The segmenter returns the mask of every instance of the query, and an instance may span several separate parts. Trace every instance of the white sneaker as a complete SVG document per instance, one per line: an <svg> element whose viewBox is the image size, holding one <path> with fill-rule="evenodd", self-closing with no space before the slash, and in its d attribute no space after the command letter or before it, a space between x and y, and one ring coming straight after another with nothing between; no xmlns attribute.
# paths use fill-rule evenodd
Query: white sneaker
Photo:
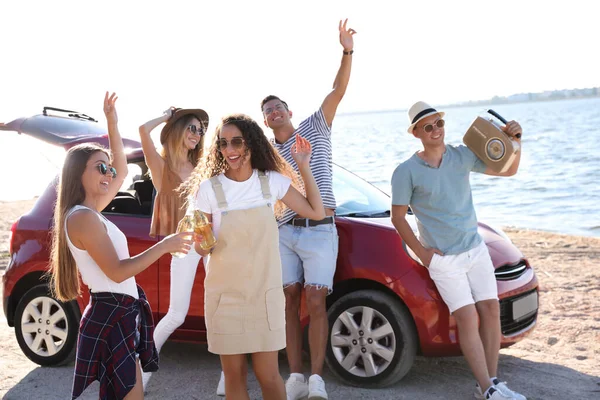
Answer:
<svg viewBox="0 0 600 400"><path fill-rule="evenodd" d="M144 394L146 392L148 383L152 375L152 372L143 372L142 370L142 382Z"/></svg>
<svg viewBox="0 0 600 400"><path fill-rule="evenodd" d="M495 385L495 386L502 394L508 397L512 397L515 400L527 400L526 397L512 390L507 386L506 382L500 382Z"/></svg>
<svg viewBox="0 0 600 400"><path fill-rule="evenodd" d="M474 394L475 398L479 399L490 400L515 400L513 397L504 395L495 385L490 388L490 392L486 398L485 394L482 391L479 385L477 384L476 388L476 392Z"/></svg>
<svg viewBox="0 0 600 400"><path fill-rule="evenodd" d="M287 396L287 400L299 400L305 398L309 393L309 389L305 379L304 375L297 373L292 373L286 382L285 387Z"/></svg>
<svg viewBox="0 0 600 400"><path fill-rule="evenodd" d="M321 400L327 400L328 396L325 388L325 384L322 378L318 374L314 374L309 377L308 390L308 399Z"/></svg>
<svg viewBox="0 0 600 400"><path fill-rule="evenodd" d="M497 383L493 386L505 396L512 399L517 400L527 400L527 398L521 394L513 391L507 386L506 382L502 382L495 380ZM485 398L479 385L477 383L476 386L475 399L485 399Z"/></svg>
<svg viewBox="0 0 600 400"><path fill-rule="evenodd" d="M221 396L224 397L225 395L225 378L223 370L220 375L220 377L217 388L216 392L217 396Z"/></svg>

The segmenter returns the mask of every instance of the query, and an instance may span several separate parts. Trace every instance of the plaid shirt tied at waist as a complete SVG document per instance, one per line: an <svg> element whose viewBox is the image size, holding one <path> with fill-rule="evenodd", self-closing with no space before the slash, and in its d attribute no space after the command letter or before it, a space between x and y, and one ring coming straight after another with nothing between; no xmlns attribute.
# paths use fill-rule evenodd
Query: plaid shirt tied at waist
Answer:
<svg viewBox="0 0 600 400"><path fill-rule="evenodd" d="M72 399L79 397L88 386L97 379L100 383L99 400L123 399L136 384L137 353L144 372L153 372L158 370L158 355L153 339L154 324L150 307L143 289L138 285L139 300L126 294L107 292L91 293L90 302L84 312L80 325L72 395ZM136 349L136 330L138 313L140 339Z"/></svg>

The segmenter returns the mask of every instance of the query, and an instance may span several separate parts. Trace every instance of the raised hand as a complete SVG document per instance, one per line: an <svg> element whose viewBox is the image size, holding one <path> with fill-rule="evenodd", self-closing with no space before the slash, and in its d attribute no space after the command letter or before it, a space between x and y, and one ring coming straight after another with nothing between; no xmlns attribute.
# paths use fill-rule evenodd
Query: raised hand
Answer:
<svg viewBox="0 0 600 400"><path fill-rule="evenodd" d="M177 109L174 107L172 106L163 112L163 114L166 118L166 120L170 119L173 115Z"/></svg>
<svg viewBox="0 0 600 400"><path fill-rule="evenodd" d="M115 104L118 97L114 92L109 96L108 90L105 95L103 109L109 125L113 124L117 124L118 120Z"/></svg>
<svg viewBox="0 0 600 400"><path fill-rule="evenodd" d="M291 150L292 156L296 163L299 168L305 167L309 167L310 163L311 151L311 145L309 141L299 135L296 135L296 140Z"/></svg>
<svg viewBox="0 0 600 400"><path fill-rule="evenodd" d="M519 123L513 120L506 123L506 125L502 128L504 132L508 134L510 136L516 139L520 139L522 134L522 129Z"/></svg>
<svg viewBox="0 0 600 400"><path fill-rule="evenodd" d="M353 50L353 35L357 32L351 28L347 29L347 24L348 18L342 24L342 20L340 20L339 25L340 43L343 47L345 51L349 51Z"/></svg>

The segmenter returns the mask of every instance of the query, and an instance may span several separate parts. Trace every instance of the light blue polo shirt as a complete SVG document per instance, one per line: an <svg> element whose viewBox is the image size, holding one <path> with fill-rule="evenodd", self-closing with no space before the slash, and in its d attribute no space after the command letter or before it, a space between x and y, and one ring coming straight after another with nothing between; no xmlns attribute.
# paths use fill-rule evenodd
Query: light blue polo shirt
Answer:
<svg viewBox="0 0 600 400"><path fill-rule="evenodd" d="M392 205L410 205L417 219L419 239L425 248L437 248L446 255L460 254L473 248L480 244L482 240L477 230L477 220L472 198L472 194L469 180L471 171L482 173L486 170L485 164L469 149L463 145L455 146L447 145L439 168L430 166L416 154L398 166L392 175Z"/></svg>

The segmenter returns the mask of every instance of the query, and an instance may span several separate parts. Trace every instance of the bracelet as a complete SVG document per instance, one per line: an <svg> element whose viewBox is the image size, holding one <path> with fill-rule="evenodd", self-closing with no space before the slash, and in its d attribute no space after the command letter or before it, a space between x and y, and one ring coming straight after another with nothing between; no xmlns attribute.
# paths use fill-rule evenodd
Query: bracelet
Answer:
<svg viewBox="0 0 600 400"><path fill-rule="evenodd" d="M343 53L345 55L352 55L354 51L353 50L347 51L344 50Z"/></svg>

